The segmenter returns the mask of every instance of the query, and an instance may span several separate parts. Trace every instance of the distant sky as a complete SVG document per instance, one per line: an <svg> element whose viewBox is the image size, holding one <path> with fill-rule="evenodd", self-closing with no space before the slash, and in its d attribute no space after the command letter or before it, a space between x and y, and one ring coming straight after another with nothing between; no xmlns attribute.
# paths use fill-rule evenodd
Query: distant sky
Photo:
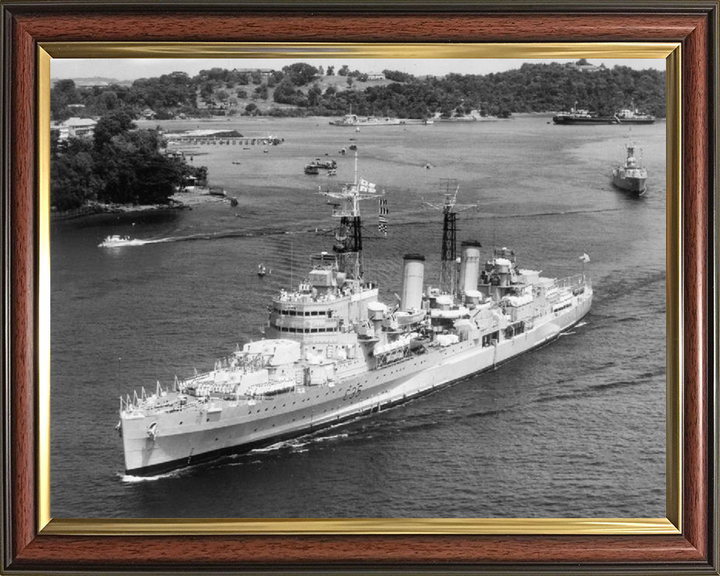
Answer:
<svg viewBox="0 0 720 576"><path fill-rule="evenodd" d="M132 80L144 77L155 77L175 71L183 71L193 76L202 70L216 67L229 69L238 68L269 68L280 69L284 66L297 62L306 62L314 66L335 66L336 72L343 64L363 72L380 72L384 69L400 70L417 76L430 75L441 76L451 72L466 74L484 74L518 68L524 63L573 62L578 59L527 60L507 59L359 59L349 57L345 59L315 59L311 58L297 59L164 59L53 59L51 65L51 78L56 79L102 77L120 80ZM597 65L604 63L606 67L622 65L637 69L665 69L665 59L589 59L590 63Z"/></svg>

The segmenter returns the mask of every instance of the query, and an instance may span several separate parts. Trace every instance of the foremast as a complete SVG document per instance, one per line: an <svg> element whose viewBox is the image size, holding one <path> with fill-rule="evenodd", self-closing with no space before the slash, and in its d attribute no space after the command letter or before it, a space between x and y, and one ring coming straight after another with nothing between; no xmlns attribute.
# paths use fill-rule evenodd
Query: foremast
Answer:
<svg viewBox="0 0 720 576"><path fill-rule="evenodd" d="M352 284L354 289L359 288L363 281L362 234L362 221L360 209L360 201L379 198L384 194L378 194L374 184L362 179L358 179L357 156L356 151L355 162L354 179L352 183L346 183L339 191L319 190L319 193L331 199L329 203L333 206L332 216L340 220L335 230L335 241L333 247L336 257L339 271L345 274L347 280Z"/></svg>

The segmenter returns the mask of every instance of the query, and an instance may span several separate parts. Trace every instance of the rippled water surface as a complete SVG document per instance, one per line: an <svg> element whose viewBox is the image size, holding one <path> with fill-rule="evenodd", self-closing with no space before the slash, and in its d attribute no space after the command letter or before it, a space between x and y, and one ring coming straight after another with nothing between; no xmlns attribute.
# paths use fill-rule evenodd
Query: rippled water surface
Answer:
<svg viewBox="0 0 720 576"><path fill-rule="evenodd" d="M328 126L326 119L248 120L210 124L236 128L246 135L278 135L286 142L263 153L262 147L221 146L187 149L196 164L208 165L212 185L224 186L240 205L210 204L191 210L89 218L51 224L52 278L51 513L56 517L665 517L665 126L553 126L544 115L490 122L354 129ZM359 148L359 174L387 191L390 224L388 240L376 237L376 207L367 207L365 242L366 277L380 281L382 298L389 302L400 289L401 256L409 250L426 254L428 282L437 282L442 215L423 208L422 200L438 200L439 180L452 177L460 183L459 203L479 203L479 209L460 215L458 239L480 239L486 256L494 245L514 247L521 267L540 269L549 277L579 273L578 255L588 252L595 291L594 307L585 320L552 344L492 371L399 407L333 429L218 462L148 479L124 476L121 442L114 427L118 420L119 397L143 386L171 385L174 376L207 369L239 344L259 338L271 295L301 279L311 253L331 248L329 208L316 189L352 180L354 160L337 152L354 142ZM611 169L622 161L628 135L640 146L649 175L647 197L635 199L611 187ZM327 154L339 161L338 177L303 175L304 163ZM145 245L109 250L96 247L108 233L153 241ZM260 261L273 270L263 280L255 274ZM171 128L197 128L196 121Z"/></svg>

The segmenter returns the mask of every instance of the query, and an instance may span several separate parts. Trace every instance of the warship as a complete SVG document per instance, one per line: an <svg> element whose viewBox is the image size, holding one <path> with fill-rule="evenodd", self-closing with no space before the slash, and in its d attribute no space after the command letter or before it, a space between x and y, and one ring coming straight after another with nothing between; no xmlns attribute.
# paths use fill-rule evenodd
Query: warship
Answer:
<svg viewBox="0 0 720 576"><path fill-rule="evenodd" d="M148 476L239 453L376 413L491 369L553 340L588 314L594 297L590 279L583 273L563 279L544 278L539 271L520 267L513 249L495 247L483 263L481 243L472 240L462 241L458 257L456 246L457 191L438 205L444 214L440 286L425 285L425 255L415 253L403 255L401 295L391 304L380 301L378 285L363 276L361 202L367 201L386 206L386 198L371 183L356 176L337 191L323 191L337 221L332 250L310 256L311 270L297 286L279 292L272 300L263 339L245 344L215 363L212 370L182 380L176 376L173 385L120 397L120 430L124 453L124 467L128 475Z"/></svg>
<svg viewBox="0 0 720 576"><path fill-rule="evenodd" d="M631 143L626 145L627 155L624 164L613 170L613 184L618 188L635 194L641 196L645 194L646 190L647 171L643 168L635 157L635 145Z"/></svg>

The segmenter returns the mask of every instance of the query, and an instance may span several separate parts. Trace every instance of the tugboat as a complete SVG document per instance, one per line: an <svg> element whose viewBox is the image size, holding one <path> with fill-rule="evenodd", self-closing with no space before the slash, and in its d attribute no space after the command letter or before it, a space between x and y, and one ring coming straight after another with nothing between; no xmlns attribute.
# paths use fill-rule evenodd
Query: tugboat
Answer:
<svg viewBox="0 0 720 576"><path fill-rule="evenodd" d="M556 124L566 125L577 124L617 124L618 120L613 116L601 116L596 113L592 113L586 109L579 109L573 106L569 112L561 112L553 117L553 122Z"/></svg>
<svg viewBox="0 0 720 576"><path fill-rule="evenodd" d="M387 409L498 366L526 352L545 345L579 322L591 308L594 290L585 272L563 279L544 278L539 271L521 267L512 248L492 250L483 264L480 242L464 241L459 258L455 256L455 208L444 210L443 269L452 270L438 288L424 284L425 256L414 252L403 257L401 297L398 304L380 302L378 285L363 276L361 205L363 201L378 202L383 195L370 182L357 178L357 162L354 181L335 191L319 192L329 199L333 216L340 221L332 252L322 252L311 257L311 270L299 284L282 290L272 299L264 339L239 347L204 373L175 379L173 386L121 397L119 407L125 471L132 475L151 475L267 445ZM471 384L482 387L481 378Z"/></svg>
<svg viewBox="0 0 720 576"><path fill-rule="evenodd" d="M627 155L624 164L613 170L613 184L618 188L635 194L642 197L646 191L646 185L647 173L646 169L641 167L635 156L635 145L631 143L626 145Z"/></svg>
<svg viewBox="0 0 720 576"><path fill-rule="evenodd" d="M653 124L656 120L655 116L640 113L637 109L621 109L615 116L619 124Z"/></svg>

